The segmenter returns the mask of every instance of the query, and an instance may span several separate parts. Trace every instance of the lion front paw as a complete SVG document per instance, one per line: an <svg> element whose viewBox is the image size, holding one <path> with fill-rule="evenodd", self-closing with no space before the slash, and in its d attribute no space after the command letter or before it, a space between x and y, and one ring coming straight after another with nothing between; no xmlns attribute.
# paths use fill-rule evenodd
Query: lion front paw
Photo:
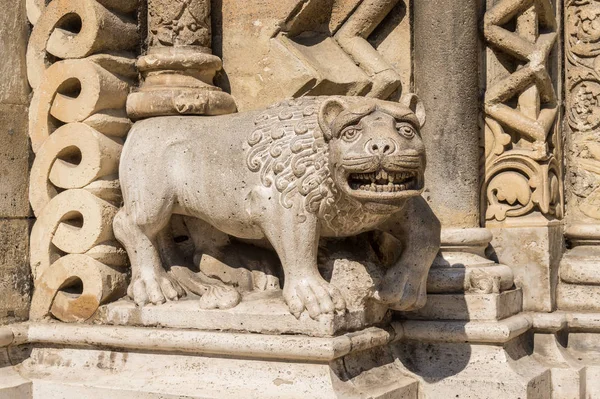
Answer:
<svg viewBox="0 0 600 399"><path fill-rule="evenodd" d="M134 276L128 288L128 296L133 299L138 306L143 306L150 303L156 305L164 303L168 300L174 301L186 295L185 291L177 281L176 281L164 271L160 270L154 270L150 272L141 273L139 276Z"/></svg>
<svg viewBox="0 0 600 399"><path fill-rule="evenodd" d="M286 281L283 292L284 299L288 305L290 312L298 319L303 311L307 310L311 318L316 319L323 314L332 314L335 310L342 311L346 308L344 299L338 289L324 280L319 276L315 277L308 277Z"/></svg>

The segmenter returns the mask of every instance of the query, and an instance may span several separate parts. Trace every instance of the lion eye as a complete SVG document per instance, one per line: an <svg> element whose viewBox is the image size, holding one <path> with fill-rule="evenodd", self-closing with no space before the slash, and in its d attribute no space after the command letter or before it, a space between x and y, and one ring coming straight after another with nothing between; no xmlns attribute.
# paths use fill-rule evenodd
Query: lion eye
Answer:
<svg viewBox="0 0 600 399"><path fill-rule="evenodd" d="M347 141L351 141L355 140L358 135L360 130L357 126L351 126L343 130L341 135L344 140Z"/></svg>
<svg viewBox="0 0 600 399"><path fill-rule="evenodd" d="M416 130L410 124L406 123L398 123L397 122L396 127L399 133L403 136L408 139L413 139L416 135Z"/></svg>

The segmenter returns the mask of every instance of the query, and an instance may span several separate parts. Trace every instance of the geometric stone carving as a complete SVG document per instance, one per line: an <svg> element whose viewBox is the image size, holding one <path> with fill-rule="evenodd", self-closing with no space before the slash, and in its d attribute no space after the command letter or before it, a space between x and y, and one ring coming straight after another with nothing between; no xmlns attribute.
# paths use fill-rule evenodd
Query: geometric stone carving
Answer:
<svg viewBox="0 0 600 399"><path fill-rule="evenodd" d="M118 143L83 123L71 123L63 126L53 133L40 147L32 168L29 193L31 205L35 214L39 216L44 208L58 193L57 188L66 189L83 188L98 179L110 175L116 175L122 146Z"/></svg>
<svg viewBox="0 0 600 399"><path fill-rule="evenodd" d="M82 254L90 250L97 245L114 239L110 223L118 209L113 205L93 195L86 190L78 189L74 190L68 190L58 195L43 208L32 230L30 258L33 275L36 279L40 276L61 256L61 252Z"/></svg>
<svg viewBox="0 0 600 399"><path fill-rule="evenodd" d="M112 222L121 198L117 174L122 141L131 126L125 112L126 99L136 75L133 55L122 51L135 49L140 41L134 14L138 4L137 0L116 1L112 0L55 0L48 4L34 0L28 2L29 18L35 24L30 40L27 56L29 80L34 90L29 116L32 147L36 154L31 173L29 194L32 207L37 218L31 233L30 258L35 287L31 312L31 318L53 317L70 322L87 320L104 301L124 295L126 286L126 254L113 237Z"/></svg>
<svg viewBox="0 0 600 399"><path fill-rule="evenodd" d="M81 58L109 50L114 51L135 49L140 41L135 20L122 14L118 15L95 0L53 0L45 9L35 25L31 35L27 52L27 61L29 84L36 89L42 80L43 73L51 64L50 56L62 59ZM137 0L125 0L126 7L121 9L129 9L129 5L137 4ZM110 1L111 5L117 4L117 1Z"/></svg>
<svg viewBox="0 0 600 399"><path fill-rule="evenodd" d="M261 0L250 0L241 8L236 0L223 0L221 13L216 13L215 51L222 55L227 74L216 75L219 83L230 88L240 110L262 109L284 98L326 95L357 95L398 100L402 86L405 92L411 92L412 70L411 9L408 1L386 0L367 1L357 0L294 0L287 2L265 2ZM241 47L237 43L252 42L252 48Z"/></svg>
<svg viewBox="0 0 600 399"><path fill-rule="evenodd" d="M308 82L296 92L293 96L329 94L364 95L377 98L387 99L401 87L401 77L395 69L367 39L398 4L400 0L370 0L348 4L334 0L319 1L311 0L294 10L280 30L274 36L289 52L288 57L296 57L314 77L312 82ZM327 29L321 26L328 23Z"/></svg>
<svg viewBox="0 0 600 399"><path fill-rule="evenodd" d="M485 175L482 196L482 205L487 209L485 219L503 221L507 218L521 217L537 211L550 218L562 218L563 208L562 169L558 161L560 152L560 142L555 122L558 112L558 103L552 76L551 53L556 46L558 32L554 9L551 0L499 0L487 11L484 20L484 34L488 47L488 86L485 97Z"/></svg>
<svg viewBox="0 0 600 399"><path fill-rule="evenodd" d="M125 294L126 286L126 274L119 270L101 263L86 255L70 254L59 259L39 277L32 300L30 315L31 320L39 320L51 315L64 322L79 322L87 320L95 313L99 306L109 300L117 298ZM64 291L76 285L82 285L82 291L78 295Z"/></svg>
<svg viewBox="0 0 600 399"><path fill-rule="evenodd" d="M130 83L105 69L96 63L84 58L83 60L68 60L57 62L47 69L44 74L44 79L34 94L30 108L30 133L33 149L36 153L41 145L56 128L65 123L82 122L101 111L124 108L129 90Z"/></svg>

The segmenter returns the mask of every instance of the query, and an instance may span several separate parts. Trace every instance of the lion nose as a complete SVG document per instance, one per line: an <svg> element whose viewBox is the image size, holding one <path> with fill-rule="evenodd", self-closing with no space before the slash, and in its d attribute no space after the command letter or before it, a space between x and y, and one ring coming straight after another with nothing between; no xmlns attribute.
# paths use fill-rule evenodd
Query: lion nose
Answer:
<svg viewBox="0 0 600 399"><path fill-rule="evenodd" d="M387 140L383 139L384 140L373 140L367 143L367 151L373 155L377 155L379 156L384 155L388 155L394 152L395 148L395 144L391 140Z"/></svg>

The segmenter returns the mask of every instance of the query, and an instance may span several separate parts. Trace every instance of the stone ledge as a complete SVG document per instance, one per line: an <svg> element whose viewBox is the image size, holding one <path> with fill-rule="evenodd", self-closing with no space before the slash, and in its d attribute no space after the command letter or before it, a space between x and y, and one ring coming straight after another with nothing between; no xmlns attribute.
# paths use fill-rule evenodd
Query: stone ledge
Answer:
<svg viewBox="0 0 600 399"><path fill-rule="evenodd" d="M496 294L442 294L428 295L428 299L426 305L418 311L403 313L412 319L427 320L453 320L492 321L501 320L519 313L522 308L522 293L520 289L516 289Z"/></svg>
<svg viewBox="0 0 600 399"><path fill-rule="evenodd" d="M500 321L475 321L471 322L461 321L417 321L409 320L393 323L393 325L397 332L400 332L404 340L413 340L427 342L472 343L480 343L503 344L519 336L529 330L532 325L531 317L525 314L520 314Z"/></svg>
<svg viewBox="0 0 600 399"><path fill-rule="evenodd" d="M565 329L575 332L587 332L596 333L600 332L600 313L570 312L559 311L552 313L530 313L529 316L532 320L533 326L535 332L553 333Z"/></svg>
<svg viewBox="0 0 600 399"><path fill-rule="evenodd" d="M137 307L132 301L125 299L100 307L96 319L101 324L106 324L126 326L156 327L253 333L272 334L300 334L321 337L335 336L348 331L360 330L368 326L377 325L383 320L389 320L389 313L358 311L323 315L317 320L311 319L305 311L298 320L291 314L281 295L281 290L247 294L239 305L230 309L201 309L196 296L194 296L156 306Z"/></svg>
<svg viewBox="0 0 600 399"><path fill-rule="evenodd" d="M68 324L53 322L44 323L27 323L11 326L15 339L9 343L17 345L26 343L60 345L72 347L97 347L126 350L181 353L203 355L234 356L238 358L284 359L289 360L322 362L335 360L351 353L385 345L400 338L395 331L373 327L360 331L330 338L311 337L296 335L273 335L242 333L218 332L178 329L162 329L141 327ZM5 332L8 328L0 330Z"/></svg>

